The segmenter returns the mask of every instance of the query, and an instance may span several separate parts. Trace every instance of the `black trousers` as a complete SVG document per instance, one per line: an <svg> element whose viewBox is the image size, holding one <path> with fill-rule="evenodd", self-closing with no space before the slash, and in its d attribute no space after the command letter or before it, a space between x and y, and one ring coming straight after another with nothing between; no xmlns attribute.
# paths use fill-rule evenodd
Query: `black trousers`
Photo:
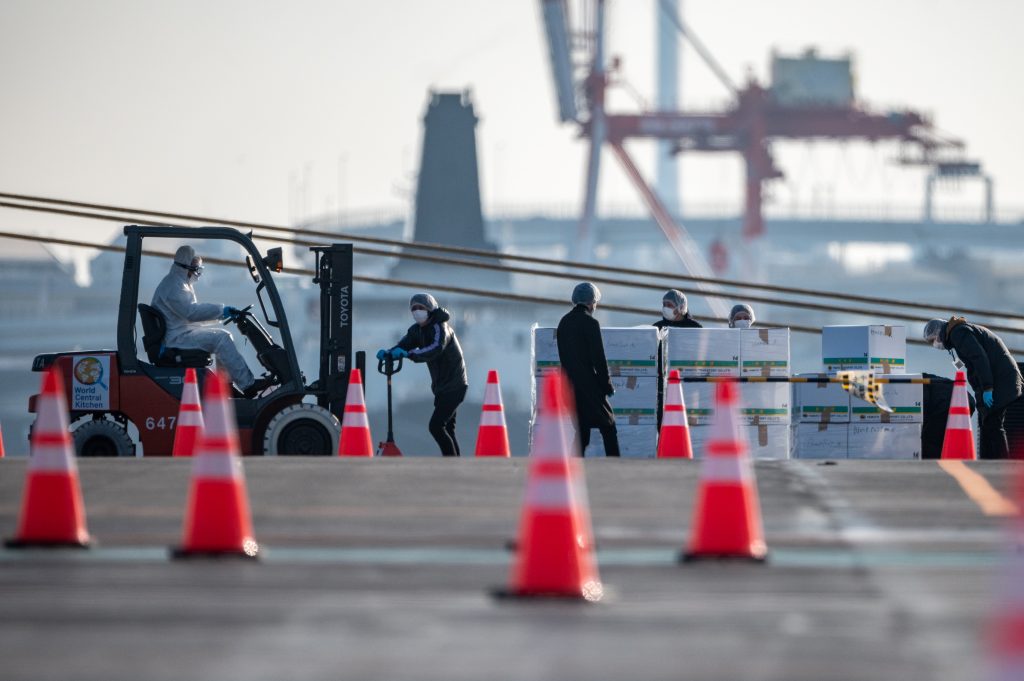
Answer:
<svg viewBox="0 0 1024 681"><path fill-rule="evenodd" d="M468 388L465 386L460 389L449 391L435 395L434 404L434 410L429 422L429 432L438 444L443 456L460 456L460 450L456 435L456 410L463 401Z"/></svg>
<svg viewBox="0 0 1024 681"><path fill-rule="evenodd" d="M981 441L981 451L979 455L981 459L1009 459L1009 448L1007 436L1004 425L1006 407L989 410L979 406L978 414L979 418Z"/></svg>
<svg viewBox="0 0 1024 681"><path fill-rule="evenodd" d="M601 434L603 439L606 457L620 457L620 451L617 436L617 426L613 423L609 425L603 425L588 427L580 426L577 435L577 442L580 455L583 456L586 448L590 445L592 427L596 427Z"/></svg>

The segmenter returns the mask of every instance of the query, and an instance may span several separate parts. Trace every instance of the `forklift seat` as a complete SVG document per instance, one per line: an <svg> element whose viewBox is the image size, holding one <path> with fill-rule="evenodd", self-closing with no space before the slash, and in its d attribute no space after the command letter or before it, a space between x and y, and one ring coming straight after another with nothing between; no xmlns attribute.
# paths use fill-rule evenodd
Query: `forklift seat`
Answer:
<svg viewBox="0 0 1024 681"><path fill-rule="evenodd" d="M150 362L159 367L184 367L200 368L209 366L212 362L210 354L200 349L185 349L164 347L163 341L166 331L166 322L162 312L149 305L139 303L138 307L143 329L143 344Z"/></svg>

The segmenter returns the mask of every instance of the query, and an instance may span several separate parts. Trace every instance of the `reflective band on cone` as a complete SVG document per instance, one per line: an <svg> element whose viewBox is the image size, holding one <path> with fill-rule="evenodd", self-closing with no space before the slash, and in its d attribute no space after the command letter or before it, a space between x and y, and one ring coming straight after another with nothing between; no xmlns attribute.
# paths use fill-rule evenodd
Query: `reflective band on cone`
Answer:
<svg viewBox="0 0 1024 681"><path fill-rule="evenodd" d="M87 547L90 542L72 443L68 430L68 419L63 382L57 368L53 366L44 373L31 440L31 452L16 536L5 544L10 547Z"/></svg>
<svg viewBox="0 0 1024 681"><path fill-rule="evenodd" d="M476 457L510 457L511 455L498 375L497 371L491 370L488 375L475 452Z"/></svg>
<svg viewBox="0 0 1024 681"><path fill-rule="evenodd" d="M966 386L966 373L959 369L956 373L940 459L973 460L977 459L973 434L970 419L970 414Z"/></svg>
<svg viewBox="0 0 1024 681"><path fill-rule="evenodd" d="M199 395L196 372L194 368L186 368L185 379L176 427L172 456L177 457L193 457L203 426L203 419Z"/></svg>
<svg viewBox="0 0 1024 681"><path fill-rule="evenodd" d="M596 564L582 463L571 452L570 438L571 417L565 401L565 379L559 371L545 375L533 446L528 466L528 477L518 534L517 553L512 565L509 588L499 595L513 597L562 598L596 601L602 597L603 591Z"/></svg>
<svg viewBox="0 0 1024 681"><path fill-rule="evenodd" d="M687 550L681 558L685 561L708 559L734 559L762 561L766 558L767 549L763 536L760 506L753 469L749 457L747 444L738 420L739 387L734 381L717 384L716 393L715 419L711 427L711 437L701 465L701 476L690 539Z"/></svg>
<svg viewBox="0 0 1024 681"><path fill-rule="evenodd" d="M657 449L657 458L680 458L689 459L693 458L692 448L679 370L671 370L665 397L665 402Z"/></svg>
<svg viewBox="0 0 1024 681"><path fill-rule="evenodd" d="M194 453L190 486L183 529L183 545L171 552L175 558L202 556L256 558L258 553L258 546L253 534L250 509L239 446L234 412L229 399L226 379L218 373L206 381L204 426Z"/></svg>
<svg viewBox="0 0 1024 681"><path fill-rule="evenodd" d="M350 375L339 443L338 457L373 457L374 452L366 407L363 394L361 373L358 369L352 368Z"/></svg>

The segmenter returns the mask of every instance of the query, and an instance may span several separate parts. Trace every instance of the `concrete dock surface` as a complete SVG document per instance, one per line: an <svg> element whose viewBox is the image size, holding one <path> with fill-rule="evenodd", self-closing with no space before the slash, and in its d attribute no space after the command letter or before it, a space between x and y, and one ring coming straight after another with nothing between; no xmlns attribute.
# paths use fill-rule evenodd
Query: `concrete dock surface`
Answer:
<svg viewBox="0 0 1024 681"><path fill-rule="evenodd" d="M988 660L982 632L999 597L996 581L1008 542L1006 515L1016 463L984 462L942 466L936 462L757 461L756 472L770 557L766 565L709 563L681 566L674 562L688 535L700 463L684 461L586 460L585 469L605 599L599 603L495 601L489 591L506 583L525 481L526 461L422 458L360 460L253 458L244 463L262 561L169 561L166 548L179 542L190 468L189 460L79 460L80 476L94 549L50 551L0 549L0 680L28 680L336 679L448 681L492 679L618 680L651 679L819 681L869 679L928 681L983 678ZM0 459L0 534L14 533L25 472L25 459Z"/></svg>

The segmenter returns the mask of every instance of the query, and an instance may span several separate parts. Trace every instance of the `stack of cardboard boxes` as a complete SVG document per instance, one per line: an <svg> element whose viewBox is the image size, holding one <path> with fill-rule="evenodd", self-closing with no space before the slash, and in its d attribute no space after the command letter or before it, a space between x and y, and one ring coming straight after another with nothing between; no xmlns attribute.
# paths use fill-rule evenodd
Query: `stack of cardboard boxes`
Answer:
<svg viewBox="0 0 1024 681"><path fill-rule="evenodd" d="M799 458L920 459L923 392L921 383L882 384L882 395L893 412L887 413L874 405L850 395L839 383L795 383L793 392L795 431L795 456ZM808 377L836 377L841 371L870 370L878 377L921 378L919 374L905 374L906 343L904 326L867 325L823 327L822 352L825 374L799 374Z"/></svg>
<svg viewBox="0 0 1024 681"><path fill-rule="evenodd" d="M790 329L668 329L665 345L666 357L666 372L678 368L682 377L768 377L785 378L790 376ZM791 391L789 382L743 382L739 384L741 403L740 417L754 458L788 458L790 453ZM703 456L715 414L715 382L684 382L684 398L689 419L691 440L695 457Z"/></svg>
<svg viewBox="0 0 1024 681"><path fill-rule="evenodd" d="M624 457L643 458L655 456L657 445L658 396L661 343L664 333L652 326L622 328L606 327L601 330L610 375L615 393L610 399L617 427L621 453ZM560 366L554 327L533 327L533 342L534 396L541 376L548 370ZM585 456L604 456L603 442L599 433L595 430ZM536 417L536 398L533 416Z"/></svg>

